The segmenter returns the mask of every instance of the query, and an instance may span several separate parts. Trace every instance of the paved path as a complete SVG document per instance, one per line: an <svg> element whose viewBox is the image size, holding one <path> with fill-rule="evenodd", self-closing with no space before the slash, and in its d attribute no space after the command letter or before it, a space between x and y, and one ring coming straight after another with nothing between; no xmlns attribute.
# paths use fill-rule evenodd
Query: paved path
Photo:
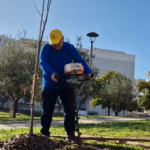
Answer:
<svg viewBox="0 0 150 150"><path fill-rule="evenodd" d="M127 121L142 120L150 119L150 117L144 117L146 118L139 117L141 118L94 118L96 119L92 118L82 118L78 121L81 123L95 123L110 122L114 122ZM17 122L6 122L0 123L0 129L7 129L22 128L28 128L30 123L30 121L19 121ZM52 122L52 126L63 125L64 121L62 120L53 120ZM34 121L34 127L40 127L41 125L40 126L40 121L38 120L36 121Z"/></svg>

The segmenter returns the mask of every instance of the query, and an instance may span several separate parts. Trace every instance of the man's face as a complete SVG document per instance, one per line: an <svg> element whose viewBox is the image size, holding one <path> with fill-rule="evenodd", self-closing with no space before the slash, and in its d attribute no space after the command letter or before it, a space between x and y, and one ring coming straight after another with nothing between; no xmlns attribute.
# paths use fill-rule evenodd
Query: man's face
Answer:
<svg viewBox="0 0 150 150"><path fill-rule="evenodd" d="M64 38L63 36L58 44L56 44L52 45L53 48L57 50L60 50L62 48L64 40Z"/></svg>

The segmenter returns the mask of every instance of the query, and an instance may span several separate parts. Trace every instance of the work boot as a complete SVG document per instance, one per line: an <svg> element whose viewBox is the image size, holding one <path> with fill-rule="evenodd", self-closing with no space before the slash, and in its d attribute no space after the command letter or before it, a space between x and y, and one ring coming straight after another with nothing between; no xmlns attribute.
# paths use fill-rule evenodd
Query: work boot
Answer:
<svg viewBox="0 0 150 150"><path fill-rule="evenodd" d="M68 135L68 138L67 136L66 141L72 142L73 143L77 143L77 139L75 135L73 133L72 135Z"/></svg>
<svg viewBox="0 0 150 150"><path fill-rule="evenodd" d="M40 130L41 135L48 137L50 137L50 134L48 134L42 133Z"/></svg>

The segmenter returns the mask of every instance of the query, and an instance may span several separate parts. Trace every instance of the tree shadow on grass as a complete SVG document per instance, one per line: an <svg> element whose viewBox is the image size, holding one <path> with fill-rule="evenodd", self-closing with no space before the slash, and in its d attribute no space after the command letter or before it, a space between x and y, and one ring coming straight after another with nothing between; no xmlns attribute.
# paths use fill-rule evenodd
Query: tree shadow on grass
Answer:
<svg viewBox="0 0 150 150"><path fill-rule="evenodd" d="M78 147L76 147L75 150L142 150L142 148L140 147L126 145L124 144L125 145L121 144L123 145L119 144L115 144L112 142L103 142L92 140L93 141L87 140L83 140L81 145L79 149L78 145L74 144ZM56 144L57 143L59 142L60 145L67 146L68 150L71 149L69 150L73 149L72 150L74 149L73 146L75 145L69 142L67 142L63 139L56 138L52 138L53 142L54 140Z"/></svg>
<svg viewBox="0 0 150 150"><path fill-rule="evenodd" d="M109 150L107 149L112 150L137 150L137 147L133 146L121 145L114 145L114 143L100 143L98 144L89 144L87 145L98 147L96 148L104 149L104 150L106 149ZM138 147L138 150L142 149L141 150L143 149L139 147Z"/></svg>

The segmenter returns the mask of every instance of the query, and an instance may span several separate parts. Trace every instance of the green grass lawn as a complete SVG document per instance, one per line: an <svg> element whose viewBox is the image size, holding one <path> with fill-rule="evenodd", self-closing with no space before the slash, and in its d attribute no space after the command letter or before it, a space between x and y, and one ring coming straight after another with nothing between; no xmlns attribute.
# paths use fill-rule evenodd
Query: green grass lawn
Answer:
<svg viewBox="0 0 150 150"><path fill-rule="evenodd" d="M80 126L80 130L83 134L88 135L96 136L111 137L127 137L150 138L150 121L148 120L146 121L135 121L117 122L109 123L109 122L98 124L81 124ZM14 129L4 130L0 130L0 141L3 141L11 138L12 136L20 134L24 134L29 132L29 128L24 128L26 129L20 128L22 129ZM137 150L141 149L142 150L142 148L136 147L127 146L123 145L117 145L109 142L102 143L94 141L87 141L93 144L97 144L101 146L105 146L103 147L107 149L111 148L114 150L123 150L127 149L128 150L132 149L133 150ZM52 135L53 134L60 135L65 135L65 131L63 126L54 126L56 127L51 127L50 131ZM40 127L36 127L35 129L34 127L34 133L39 133L40 131Z"/></svg>
<svg viewBox="0 0 150 150"><path fill-rule="evenodd" d="M30 115L28 114L16 113L16 118L9 118L9 113L8 112L4 112L0 111L0 122L4 122L15 121L29 121L30 119ZM35 114L34 116L34 120L40 120L40 114ZM64 118L62 115L62 117L60 116L54 116L53 119L56 120L60 120Z"/></svg>
<svg viewBox="0 0 150 150"><path fill-rule="evenodd" d="M15 121L26 121L30 120L30 115L28 114L16 113L16 118L9 118L9 113L8 112L4 112L0 111L0 122L4 122ZM120 116L89 116L89 118L117 118ZM61 116L54 115L53 118L53 120L63 120L64 118L65 117ZM34 120L40 120L40 114L35 114L34 116ZM85 118L85 116L80 116L81 118Z"/></svg>
<svg viewBox="0 0 150 150"><path fill-rule="evenodd" d="M118 116L93 116L89 115L88 118L126 118L128 117ZM83 117L85 116L80 116Z"/></svg>

